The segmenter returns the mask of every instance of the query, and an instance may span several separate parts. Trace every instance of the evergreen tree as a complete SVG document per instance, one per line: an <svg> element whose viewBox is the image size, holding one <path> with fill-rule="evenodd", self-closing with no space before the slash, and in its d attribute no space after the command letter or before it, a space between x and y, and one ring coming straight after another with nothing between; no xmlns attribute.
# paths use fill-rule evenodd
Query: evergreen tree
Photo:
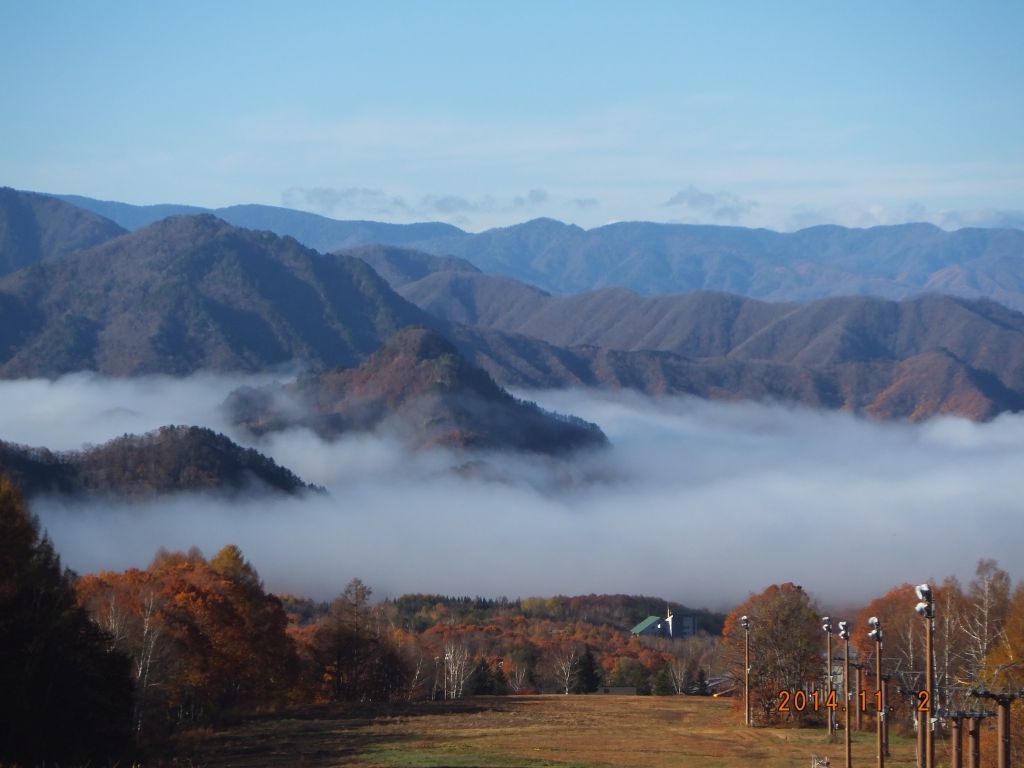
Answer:
<svg viewBox="0 0 1024 768"><path fill-rule="evenodd" d="M494 668L491 674L490 681L491 690L493 695L506 695L509 691L508 681L504 673L503 667L500 664Z"/></svg>
<svg viewBox="0 0 1024 768"><path fill-rule="evenodd" d="M17 489L6 477L0 474L0 692L0 763L36 764L45 762L100 763L123 756L129 749L132 709L132 688L129 659L110 649L110 640L76 603L71 574L64 572L50 542L39 534L38 524L25 507Z"/></svg>
<svg viewBox="0 0 1024 768"><path fill-rule="evenodd" d="M572 689L574 693L592 693L597 691L601 683L600 670L597 662L589 646L581 657L575 683Z"/></svg>
<svg viewBox="0 0 1024 768"><path fill-rule="evenodd" d="M662 696L672 695L676 692L667 666L662 666L658 671L654 677L653 684L653 695Z"/></svg>
<svg viewBox="0 0 1024 768"><path fill-rule="evenodd" d="M495 692L493 686L493 677L490 668L482 657L478 662L465 685L465 691L466 695L493 695Z"/></svg>

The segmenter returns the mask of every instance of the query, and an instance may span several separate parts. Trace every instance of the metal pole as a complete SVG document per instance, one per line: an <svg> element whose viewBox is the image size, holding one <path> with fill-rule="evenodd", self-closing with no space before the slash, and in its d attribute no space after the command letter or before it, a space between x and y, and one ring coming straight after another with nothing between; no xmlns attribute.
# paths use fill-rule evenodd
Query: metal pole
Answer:
<svg viewBox="0 0 1024 768"><path fill-rule="evenodd" d="M843 695L846 702L845 711L845 742L846 768L852 768L852 751L850 721L851 714L850 709L855 702L850 701L849 687L850 677L849 644L849 631L844 632L845 638Z"/></svg>
<svg viewBox="0 0 1024 768"><path fill-rule="evenodd" d="M853 670L853 728L856 732L860 730L860 672L863 665L859 664L852 664Z"/></svg>
<svg viewBox="0 0 1024 768"><path fill-rule="evenodd" d="M826 706L825 711L827 723L827 731L828 741L831 743L833 739L835 728L835 723L834 718L835 710L827 706L834 701L833 696L832 673L832 640L833 626L831 616L822 616L822 629L826 634L826 684L825 688L826 698Z"/></svg>
<svg viewBox="0 0 1024 768"><path fill-rule="evenodd" d="M997 762L998 768L1009 768L1011 749L1010 709L1013 701L1024 696L1024 691L1017 693L993 693L984 689L980 690L971 690L971 695L981 698L995 701L997 705L996 715L997 721ZM992 713L983 713L983 716L989 715Z"/></svg>
<svg viewBox="0 0 1024 768"><path fill-rule="evenodd" d="M927 747L925 734L927 713L920 710L920 702L915 706L919 707L915 711L917 724L916 743L916 758L915 765L919 768L927 768L926 763L926 753Z"/></svg>
<svg viewBox="0 0 1024 768"><path fill-rule="evenodd" d="M935 734L932 728L932 713L936 711L935 702L933 643L934 623L934 612L933 609L927 619L926 646L926 686L928 693L927 711L923 713L924 717L926 748L926 768L935 768Z"/></svg>
<svg viewBox="0 0 1024 768"><path fill-rule="evenodd" d="M879 690L883 694L875 701L879 705L877 713L877 764L878 768L884 768L885 760L885 732L886 710L885 684L882 679L881 670L882 646L881 636L876 644L876 684Z"/></svg>
<svg viewBox="0 0 1024 768"><path fill-rule="evenodd" d="M997 753L997 762L998 768L1009 768L1010 762L1010 707L1011 699L1007 697L998 697L997 702L997 736L998 740Z"/></svg>
<svg viewBox="0 0 1024 768"><path fill-rule="evenodd" d="M883 694L882 698L883 704L883 718L884 722L883 733L883 741L884 753L886 757L891 756L889 745L889 733L890 729L889 706L888 677L882 676L882 688Z"/></svg>
<svg viewBox="0 0 1024 768"><path fill-rule="evenodd" d="M962 713L956 713L951 717L952 725L952 753L951 768L962 768L963 760L962 720L963 716Z"/></svg>
<svg viewBox="0 0 1024 768"><path fill-rule="evenodd" d="M981 718L976 716L968 717L968 741L969 755L968 768L980 768L980 730Z"/></svg>
<svg viewBox="0 0 1024 768"><path fill-rule="evenodd" d="M931 587L927 583L916 586L915 592L919 600L914 610L926 621L926 654L925 667L926 701L921 701L918 706L919 722L918 742L919 746L919 764L927 768L935 768L935 735L932 729L932 713L936 711L935 700L933 640L935 614L934 597Z"/></svg>
<svg viewBox="0 0 1024 768"><path fill-rule="evenodd" d="M750 682L749 678L750 672L749 645L749 621L745 615L741 620L743 623L745 634L745 678L744 689L745 725L750 728L752 724L750 694Z"/></svg>
<svg viewBox="0 0 1024 768"><path fill-rule="evenodd" d="M826 681L827 683L827 701L831 699L833 690L832 679L832 633L830 625L827 633ZM834 709L825 708L828 722L828 728L827 730L830 742L835 730L834 713Z"/></svg>
<svg viewBox="0 0 1024 768"><path fill-rule="evenodd" d="M743 683L743 707L746 711L744 715L746 719L746 724L749 728L751 724L751 630L745 630L743 634L743 662L744 666Z"/></svg>

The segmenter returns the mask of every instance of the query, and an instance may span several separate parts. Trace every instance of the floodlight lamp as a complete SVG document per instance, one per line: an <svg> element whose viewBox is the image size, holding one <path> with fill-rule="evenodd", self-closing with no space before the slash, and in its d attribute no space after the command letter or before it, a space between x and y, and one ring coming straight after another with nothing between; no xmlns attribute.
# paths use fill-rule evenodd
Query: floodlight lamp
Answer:
<svg viewBox="0 0 1024 768"><path fill-rule="evenodd" d="M919 600L923 601L930 602L932 594L930 586L926 583L919 585L914 589Z"/></svg>
<svg viewBox="0 0 1024 768"><path fill-rule="evenodd" d="M868 634L869 637L877 642L882 642L882 633L879 627L871 630Z"/></svg>
<svg viewBox="0 0 1024 768"><path fill-rule="evenodd" d="M849 640L850 639L850 635L849 631L844 629L840 631L839 635L841 639L845 640Z"/></svg>
<svg viewBox="0 0 1024 768"><path fill-rule="evenodd" d="M880 627L880 622L877 616L873 616L868 619L868 623L871 627L876 629Z"/></svg>
<svg viewBox="0 0 1024 768"><path fill-rule="evenodd" d="M849 627L849 623L846 621L839 621L838 625L840 632L847 631Z"/></svg>
<svg viewBox="0 0 1024 768"><path fill-rule="evenodd" d="M830 617L828 616L822 616L821 619L826 624L830 623Z"/></svg>
<svg viewBox="0 0 1024 768"><path fill-rule="evenodd" d="M928 609L929 607L927 602L919 602L915 607L915 611L921 616L927 618L929 613Z"/></svg>
<svg viewBox="0 0 1024 768"><path fill-rule="evenodd" d="M827 623L822 625L822 630L827 633L831 633L832 631L832 625Z"/></svg>

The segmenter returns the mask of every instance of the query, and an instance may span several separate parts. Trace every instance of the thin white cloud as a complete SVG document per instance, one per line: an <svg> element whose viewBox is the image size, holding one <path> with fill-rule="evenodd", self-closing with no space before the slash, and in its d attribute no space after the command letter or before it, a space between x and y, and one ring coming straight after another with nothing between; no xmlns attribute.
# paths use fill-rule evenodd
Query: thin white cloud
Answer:
<svg viewBox="0 0 1024 768"><path fill-rule="evenodd" d="M310 210L326 216L343 215L350 212L371 212L377 215L391 216L410 212L410 206L400 197L386 194L383 190L363 187L351 187L339 189L330 187L315 187L311 188L293 187L282 193L282 205L286 207Z"/></svg>
<svg viewBox="0 0 1024 768"><path fill-rule="evenodd" d="M665 203L666 206L680 206L704 216L708 216L715 221L720 222L736 223L758 205L755 201L743 199L731 194L722 192L710 193L701 190L691 185L671 196Z"/></svg>

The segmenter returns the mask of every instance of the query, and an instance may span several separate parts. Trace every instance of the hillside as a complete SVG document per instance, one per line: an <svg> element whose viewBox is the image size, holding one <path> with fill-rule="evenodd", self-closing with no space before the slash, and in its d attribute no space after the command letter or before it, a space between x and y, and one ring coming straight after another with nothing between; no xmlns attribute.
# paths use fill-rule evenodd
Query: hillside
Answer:
<svg viewBox="0 0 1024 768"><path fill-rule="evenodd" d="M149 497L159 494L188 491L208 491L236 494L256 489L291 494L313 489L292 473L254 450L242 448L224 436L204 428L171 426L140 436L123 436L97 447L76 451L54 453L44 448L30 448L0 441L0 469L11 477L27 496L54 494L73 496Z"/></svg>
<svg viewBox="0 0 1024 768"><path fill-rule="evenodd" d="M125 230L113 222L82 209L48 196L19 191L0 186L0 276L13 272L23 267L43 262L55 261L75 252L89 248L124 234Z"/></svg>
<svg viewBox="0 0 1024 768"><path fill-rule="evenodd" d="M480 273L480 270L464 259L450 257L436 256L411 249L381 245L364 245L339 251L339 253L361 259L366 262L393 287L397 288L420 280L435 273Z"/></svg>
<svg viewBox="0 0 1024 768"><path fill-rule="evenodd" d="M537 597L510 600L506 598L456 597L426 594L406 594L385 601L383 607L388 619L397 625L421 632L440 624L488 624L502 618L555 621L605 626L625 633L648 616L665 614L667 609L677 616L693 616L695 631L721 636L725 615L703 609L695 609L658 597L619 594Z"/></svg>
<svg viewBox="0 0 1024 768"><path fill-rule="evenodd" d="M457 448L512 450L554 454L606 444L606 438L597 426L575 418L556 415L512 397L483 371L469 364L445 338L428 329L412 328L396 333L387 345L358 368L334 370L300 377L295 383L284 388L238 389L225 404L234 422L256 434L300 425L309 427L328 440L348 432L372 430L385 423L409 443L418 446L441 445Z"/></svg>
<svg viewBox="0 0 1024 768"><path fill-rule="evenodd" d="M1024 387L1024 315L986 300L971 300L934 294L898 301L869 297L839 297L802 304L765 302L728 294L709 292L661 296L641 296L624 289L609 289L566 297L552 295L510 279L475 273L438 272L400 288L399 292L421 308L442 319L535 338L563 347L589 345L618 350L650 350L671 352L693 358L725 357L819 366L843 363L900 360L942 348L966 362L997 373L1009 386Z"/></svg>
<svg viewBox="0 0 1024 768"><path fill-rule="evenodd" d="M288 238L236 228L209 215L171 218L54 263L35 266L0 279L0 377L52 376L85 369L121 376L159 372L178 375L203 369L257 371L276 366L353 366L380 347L384 339L403 326L432 322L426 315L399 297L361 260L345 256L323 256Z"/></svg>
<svg viewBox="0 0 1024 768"><path fill-rule="evenodd" d="M441 319L483 327L473 339L456 335L498 379L524 386L556 386L562 383L636 388L653 393L685 393L717 398L771 399L866 412L884 418L923 418L944 412L981 420L1024 407L1024 315L989 301L929 295L897 302L869 297L843 297L802 304L762 302L733 295L707 292L670 296L643 297L622 288L564 297L554 296L511 279L477 273L437 272L400 288L401 294ZM530 343L527 338L547 342L546 348Z"/></svg>

